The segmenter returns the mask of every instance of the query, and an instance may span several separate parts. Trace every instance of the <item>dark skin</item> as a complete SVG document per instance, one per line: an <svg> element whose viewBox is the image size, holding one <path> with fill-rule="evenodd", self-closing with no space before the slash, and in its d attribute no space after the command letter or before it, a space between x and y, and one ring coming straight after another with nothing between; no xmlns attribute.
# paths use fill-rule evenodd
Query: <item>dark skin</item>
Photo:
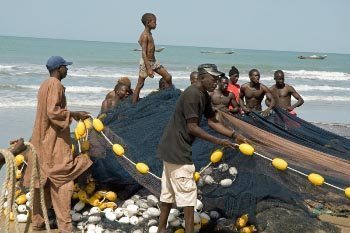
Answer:
<svg viewBox="0 0 350 233"><path fill-rule="evenodd" d="M191 71L190 78L191 85L196 82L197 82L198 78L198 72L197 71L193 71L192 73Z"/></svg>
<svg viewBox="0 0 350 233"><path fill-rule="evenodd" d="M260 74L258 71L254 71L250 76L250 82L245 84L241 86L240 93L240 105L242 106L242 110L246 113L248 113L254 110L259 111L261 111L261 115L265 117L269 116L272 108L275 106L275 102L269 89L264 85L260 83ZM262 108L261 103L265 95L270 102L270 106L262 112Z"/></svg>
<svg viewBox="0 0 350 233"><path fill-rule="evenodd" d="M191 135L224 147L235 148L235 144L231 140L218 138L209 134L201 128L199 126L199 118L191 118L186 121L186 124L188 132ZM217 85L217 77L211 75L207 73L198 78L197 82L193 84L202 91L205 92L205 91L212 92L214 91ZM166 233L166 228L168 216L173 203L165 203L161 202L161 206L160 208L161 212L159 220L158 230L157 233ZM194 206L189 206L184 208L185 228L186 233L194 233ZM225 136L230 137L232 136L233 130L226 127L221 123L214 117L208 119L208 125L217 132ZM247 141L244 137L238 134L235 134L235 139L237 143L243 143Z"/></svg>
<svg viewBox="0 0 350 233"><path fill-rule="evenodd" d="M304 102L303 98L299 95L293 87L287 84L285 84L284 73L280 72L276 72L274 76L274 79L277 83L270 87L270 90L274 99L276 103L276 106L284 109L288 111L292 111L297 107L301 106ZM292 105L291 102L291 96L293 96L297 101L296 103ZM270 105L270 101L266 100L265 102L268 107Z"/></svg>
<svg viewBox="0 0 350 233"><path fill-rule="evenodd" d="M164 67L162 67L156 70L153 70L151 66L150 62L155 61L155 45L153 37L151 31L155 29L157 24L156 23L156 19L157 18L153 17L146 23L144 31L141 34L138 43L141 45L142 49L142 57L146 67L147 73L148 76L152 78L154 77L154 72L155 72L163 77L169 84L170 85L172 85L172 78L171 76ZM148 77L143 77L139 76L138 82L135 88L134 93L132 97L132 103L136 103L139 99L139 95L141 90L144 85L145 79Z"/></svg>
<svg viewBox="0 0 350 233"><path fill-rule="evenodd" d="M67 66L63 65L54 70L50 71L50 76L56 78L60 81L66 77L67 76L67 72L68 70ZM90 117L89 114L90 114L89 112L81 111L70 111L70 113L71 117L77 121L86 119L86 118Z"/></svg>
<svg viewBox="0 0 350 233"><path fill-rule="evenodd" d="M118 89L114 90L107 94L106 98L105 99L102 104L101 111L101 113L104 113L118 105L118 104L129 96L130 91L129 87L125 85L121 85Z"/></svg>
<svg viewBox="0 0 350 233"><path fill-rule="evenodd" d="M239 106L235 99L235 97L232 93L227 90L228 84L228 79L221 79L219 83L218 88L214 90L214 91L211 95L211 99L213 108L217 110L221 110L225 112L229 112L230 113L235 114L239 112ZM230 103L233 107L233 109L229 109Z"/></svg>

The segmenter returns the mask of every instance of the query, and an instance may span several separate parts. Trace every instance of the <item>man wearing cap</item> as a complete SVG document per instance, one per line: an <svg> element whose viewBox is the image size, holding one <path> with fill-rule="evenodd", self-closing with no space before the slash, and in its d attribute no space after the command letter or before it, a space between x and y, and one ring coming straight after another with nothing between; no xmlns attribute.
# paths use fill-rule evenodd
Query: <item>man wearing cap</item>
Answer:
<svg viewBox="0 0 350 233"><path fill-rule="evenodd" d="M218 71L216 65L212 64L203 64L198 67L198 78L197 82L188 87L181 95L176 104L174 113L164 131L159 143L157 155L163 162L162 186L160 199L161 203L161 213L159 222L158 233L166 232L166 228L168 216L173 203L176 203L177 207L184 207L185 223L186 233L194 232L194 206L196 206L197 196L197 188L193 177L195 170L191 156L191 147L196 137L197 137L221 146L234 148L234 144L231 140L218 138L209 134L198 126L203 114L207 118L209 126L217 132L239 142L244 142L245 140L242 136L237 134L234 130L227 128L215 119L215 113L212 108L210 98L207 91L212 92L217 87L217 77L224 75L222 72Z"/></svg>
<svg viewBox="0 0 350 233"><path fill-rule="evenodd" d="M88 113L83 111L69 111L67 108L65 89L61 82L67 75L67 65L71 65L73 62L68 62L59 56L53 56L48 59L46 66L51 76L43 82L39 89L37 97L37 111L31 142L37 151L41 176L44 184L45 194L45 201L48 207L53 206L56 215L59 232L72 232L72 226L70 213L71 205L71 198L73 191L73 180L75 179L93 164L88 157L80 155L74 158L71 151L70 132L70 125L73 119L78 120L88 118ZM37 181L33 203L33 215L32 222L33 230L43 230L45 227L42 210L41 210L38 181ZM27 169L24 181L24 186L29 186L31 169ZM30 159L28 168L32 166Z"/></svg>

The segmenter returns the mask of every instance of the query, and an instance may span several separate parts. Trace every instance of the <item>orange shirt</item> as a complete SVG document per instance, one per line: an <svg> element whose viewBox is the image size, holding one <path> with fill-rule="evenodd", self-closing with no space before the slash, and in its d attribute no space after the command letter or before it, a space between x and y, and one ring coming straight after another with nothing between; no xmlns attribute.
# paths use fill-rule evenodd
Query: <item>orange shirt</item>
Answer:
<svg viewBox="0 0 350 233"><path fill-rule="evenodd" d="M228 84L227 90L232 93L234 94L236 102L239 104L239 100L240 96L239 98L240 90L240 85L238 84L232 85L234 84L229 83L231 84ZM233 109L233 107L230 103L229 109Z"/></svg>

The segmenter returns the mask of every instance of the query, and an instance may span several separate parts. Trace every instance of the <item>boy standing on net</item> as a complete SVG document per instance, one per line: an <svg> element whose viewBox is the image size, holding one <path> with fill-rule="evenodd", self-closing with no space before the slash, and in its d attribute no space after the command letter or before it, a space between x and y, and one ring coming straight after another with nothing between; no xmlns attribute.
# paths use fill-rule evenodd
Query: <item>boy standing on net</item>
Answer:
<svg viewBox="0 0 350 233"><path fill-rule="evenodd" d="M132 102L135 103L138 101L141 88L144 86L144 82L147 77L153 78L155 72L163 77L170 86L172 83L172 77L167 71L160 63L156 61L155 54L155 46L151 30L154 30L156 27L156 16L151 13L145 13L141 20L145 27L144 31L141 34L138 42L142 49L142 56L140 61L139 70L139 77L137 85L136 85L132 99Z"/></svg>

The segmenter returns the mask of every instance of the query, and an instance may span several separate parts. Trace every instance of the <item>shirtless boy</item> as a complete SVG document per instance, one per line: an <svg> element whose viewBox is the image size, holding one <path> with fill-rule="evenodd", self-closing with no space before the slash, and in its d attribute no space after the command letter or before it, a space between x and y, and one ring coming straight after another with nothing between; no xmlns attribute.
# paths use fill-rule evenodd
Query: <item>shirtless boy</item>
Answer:
<svg viewBox="0 0 350 233"><path fill-rule="evenodd" d="M239 107L238 103L236 102L234 94L228 91L228 87L229 81L227 77L221 77L219 80L218 88L214 90L211 95L211 100L213 109L218 110L220 110L234 114L238 113L240 108ZM234 108L229 108L230 104Z"/></svg>
<svg viewBox="0 0 350 233"><path fill-rule="evenodd" d="M140 61L139 70L139 77L137 85L136 85L132 99L132 103L136 103L138 101L141 88L144 86L144 82L147 77L154 78L154 72L160 75L171 85L172 83L172 77L167 71L160 63L156 61L155 54L155 45L151 31L155 29L157 24L156 23L156 16L151 13L145 13L141 20L145 27L144 31L141 34L138 42L142 49L142 56Z"/></svg>
<svg viewBox="0 0 350 233"><path fill-rule="evenodd" d="M240 104L242 108L242 110L246 113L248 113L254 110L261 111L261 114L265 117L269 115L271 110L275 105L275 102L269 89L269 88L264 85L260 83L260 74L258 70L254 69L253 69L248 72L250 73L249 74L250 82L246 83L241 86L240 93ZM265 95L267 99L269 99L270 103L269 107L263 111L262 111L262 108L261 103Z"/></svg>
<svg viewBox="0 0 350 233"><path fill-rule="evenodd" d="M301 106L304 102L303 98L299 95L293 87L287 84L285 84L284 80L284 72L281 70L276 70L274 74L274 79L276 83L277 84L275 84L269 88L275 101L275 106L282 108L290 112L291 114L296 115L296 114L293 110L297 107ZM291 96L293 96L297 101L296 103L292 105L291 102ZM267 98L265 102L268 107L270 104L270 102Z"/></svg>

